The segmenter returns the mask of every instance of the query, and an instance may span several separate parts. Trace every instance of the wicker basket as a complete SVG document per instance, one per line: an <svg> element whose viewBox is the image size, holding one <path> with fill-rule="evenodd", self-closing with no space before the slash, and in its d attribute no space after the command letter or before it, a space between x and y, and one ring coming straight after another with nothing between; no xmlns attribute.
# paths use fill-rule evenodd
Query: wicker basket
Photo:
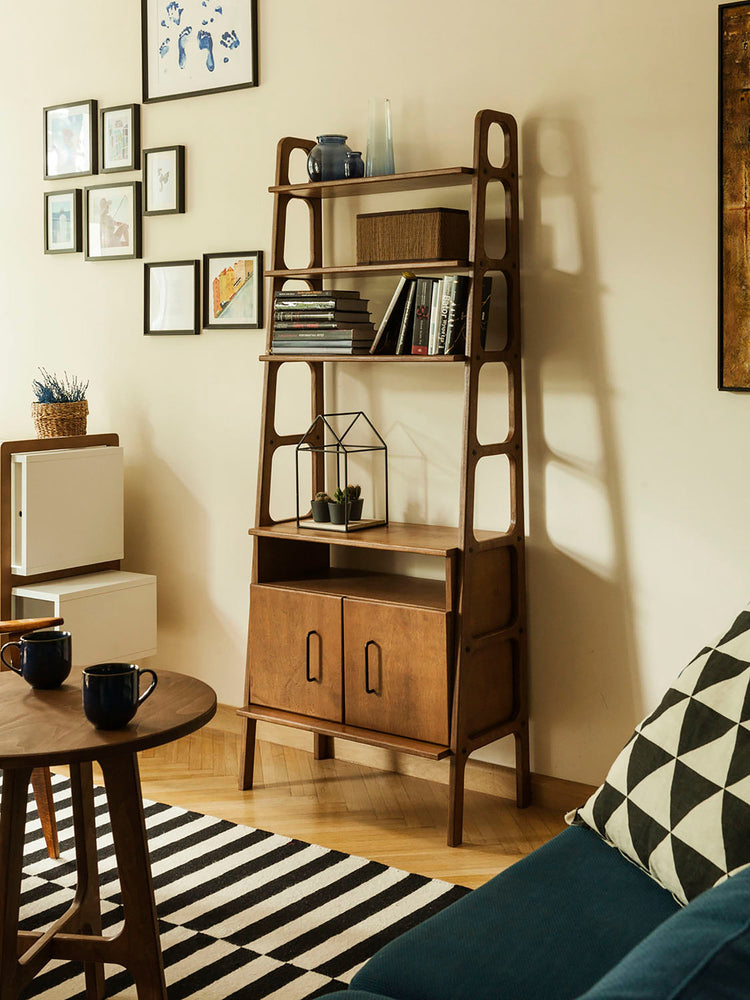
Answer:
<svg viewBox="0 0 750 1000"><path fill-rule="evenodd" d="M32 403L32 415L38 438L45 438L86 435L88 403L85 399L80 401L56 403Z"/></svg>

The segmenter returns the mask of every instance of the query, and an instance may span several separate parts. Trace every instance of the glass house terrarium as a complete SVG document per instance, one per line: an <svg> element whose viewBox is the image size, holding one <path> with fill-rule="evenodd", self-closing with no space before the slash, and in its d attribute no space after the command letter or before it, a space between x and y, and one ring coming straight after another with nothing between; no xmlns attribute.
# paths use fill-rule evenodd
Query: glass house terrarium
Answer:
<svg viewBox="0 0 750 1000"><path fill-rule="evenodd" d="M351 532L388 524L388 484L387 447L384 440L363 411L319 414L298 443L295 454L296 516L297 527L338 532ZM304 483L311 484L310 498L304 493Z"/></svg>

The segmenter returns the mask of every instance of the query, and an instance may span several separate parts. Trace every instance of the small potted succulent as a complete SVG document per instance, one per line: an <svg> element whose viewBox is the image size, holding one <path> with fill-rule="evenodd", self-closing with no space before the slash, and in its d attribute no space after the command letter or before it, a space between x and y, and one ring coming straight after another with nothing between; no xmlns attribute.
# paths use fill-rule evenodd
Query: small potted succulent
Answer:
<svg viewBox="0 0 750 1000"><path fill-rule="evenodd" d="M348 484L345 490L338 488L334 492L333 497L328 506L331 524L344 524L348 521L358 520L361 518L363 502L360 485Z"/></svg>
<svg viewBox="0 0 750 1000"><path fill-rule="evenodd" d="M37 401L32 404L32 414L38 438L86 435L88 408L86 393L89 383L80 381L77 376L71 376L66 372L59 376L40 367L41 378L32 381L32 388Z"/></svg>
<svg viewBox="0 0 750 1000"><path fill-rule="evenodd" d="M311 501L312 517L314 522L330 522L329 505L332 501L330 496L325 491L318 491Z"/></svg>

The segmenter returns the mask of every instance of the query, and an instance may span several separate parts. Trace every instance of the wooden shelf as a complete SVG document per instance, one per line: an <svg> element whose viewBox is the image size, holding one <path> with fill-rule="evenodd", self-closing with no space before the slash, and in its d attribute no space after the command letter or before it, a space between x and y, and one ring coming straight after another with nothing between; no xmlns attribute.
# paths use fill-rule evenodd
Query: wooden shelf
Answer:
<svg viewBox="0 0 750 1000"><path fill-rule="evenodd" d="M303 278L324 278L330 276L368 276L400 274L404 271L418 272L441 272L469 269L472 265L469 260L437 260L431 261L403 262L379 264L364 264L302 268L298 269L272 269L265 272L266 276L286 279Z"/></svg>
<svg viewBox="0 0 750 1000"><path fill-rule="evenodd" d="M317 718L254 704L249 704L237 710L238 715L259 721L275 723L328 736L345 738L352 741L437 760L443 759L451 754L451 747L392 735Z"/></svg>
<svg viewBox="0 0 750 1000"><path fill-rule="evenodd" d="M319 182L307 182L299 184L270 186L269 191L274 194L284 194L309 198L351 197L386 192L412 191L471 183L475 173L474 168L458 166L424 171L417 171L381 176Z"/></svg>
<svg viewBox="0 0 750 1000"><path fill-rule="evenodd" d="M287 580L259 581L263 586L289 590L320 594L401 606L419 607L433 610L446 611L446 589L444 580L435 580L384 573L370 573L358 570L333 568L325 574Z"/></svg>
<svg viewBox="0 0 750 1000"><path fill-rule="evenodd" d="M297 527L295 520L264 526L249 528L249 535L282 538L303 541L406 552L447 557L458 550L458 528L454 527L390 522L387 526L369 529L365 531L335 534L325 531Z"/></svg>
<svg viewBox="0 0 750 1000"><path fill-rule="evenodd" d="M404 355L368 354L346 355L329 352L322 353L278 354L266 354L259 357L259 361L268 362L299 361L344 362L383 362L432 364L437 363L466 363L466 355Z"/></svg>

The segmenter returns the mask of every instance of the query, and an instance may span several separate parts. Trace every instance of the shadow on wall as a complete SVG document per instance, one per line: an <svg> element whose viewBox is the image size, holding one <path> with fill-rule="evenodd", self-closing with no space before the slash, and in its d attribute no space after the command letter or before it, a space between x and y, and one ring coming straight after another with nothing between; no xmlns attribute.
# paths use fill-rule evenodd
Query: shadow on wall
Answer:
<svg viewBox="0 0 750 1000"><path fill-rule="evenodd" d="M594 243L593 208L581 127L567 120L531 119L523 127L523 211L525 379L528 453L529 512L528 571L530 652L535 770L598 784L613 757L629 736L641 705L622 500L610 395L603 351L602 292Z"/></svg>
<svg viewBox="0 0 750 1000"><path fill-rule="evenodd" d="M198 504L194 495L165 460L154 454L148 422L144 421L124 442L127 465L125 479L125 568L155 574L157 578L158 651L152 665L156 668L184 672L216 685L217 665L236 661L236 644L233 640L232 621L216 613L216 605L207 598L209 574L210 524L206 511Z"/></svg>

